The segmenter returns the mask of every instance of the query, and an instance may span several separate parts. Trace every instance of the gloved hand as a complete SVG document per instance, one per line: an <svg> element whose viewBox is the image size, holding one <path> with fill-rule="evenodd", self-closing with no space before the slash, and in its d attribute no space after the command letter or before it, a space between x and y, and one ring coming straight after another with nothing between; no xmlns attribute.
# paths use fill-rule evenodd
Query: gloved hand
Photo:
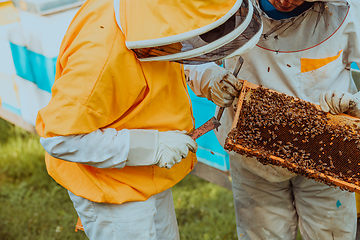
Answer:
<svg viewBox="0 0 360 240"><path fill-rule="evenodd" d="M156 159L156 164L160 167L165 167L169 169L176 163L180 163L182 159L187 157L189 151L195 153L197 150L197 144L190 136L186 135L186 131L170 131L166 132L159 132L159 146L157 150Z"/></svg>
<svg viewBox="0 0 360 240"><path fill-rule="evenodd" d="M130 130L130 148L128 158L126 165L130 166L149 165L156 165L160 167L170 168L177 163L180 163L182 159L187 157L188 151L197 152L197 144L191 137L186 134L186 131L174 131L160 132L152 130Z"/></svg>
<svg viewBox="0 0 360 240"><path fill-rule="evenodd" d="M334 90L320 94L320 105L322 110L326 112L329 112L333 114L346 113L352 116L360 118L360 92L357 93L353 95L349 93L345 92L341 92Z"/></svg>
<svg viewBox="0 0 360 240"><path fill-rule="evenodd" d="M210 79L201 85L201 90L208 100L212 101L220 107L229 107L232 103L235 98L238 97L239 93L242 88L241 82L229 71L223 68L216 66L211 67L217 69L209 69L204 72L203 78L208 76Z"/></svg>

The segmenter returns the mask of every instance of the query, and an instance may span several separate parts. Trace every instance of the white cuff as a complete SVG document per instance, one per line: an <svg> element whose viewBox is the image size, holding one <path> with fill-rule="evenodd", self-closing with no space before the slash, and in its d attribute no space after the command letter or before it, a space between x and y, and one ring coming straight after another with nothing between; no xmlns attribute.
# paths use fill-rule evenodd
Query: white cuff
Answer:
<svg viewBox="0 0 360 240"><path fill-rule="evenodd" d="M155 159L159 143L159 132L156 130L146 130L135 129L129 130L130 138L130 144L129 148L128 161L125 165L132 166L136 166L153 165L156 163L156 159Z"/></svg>

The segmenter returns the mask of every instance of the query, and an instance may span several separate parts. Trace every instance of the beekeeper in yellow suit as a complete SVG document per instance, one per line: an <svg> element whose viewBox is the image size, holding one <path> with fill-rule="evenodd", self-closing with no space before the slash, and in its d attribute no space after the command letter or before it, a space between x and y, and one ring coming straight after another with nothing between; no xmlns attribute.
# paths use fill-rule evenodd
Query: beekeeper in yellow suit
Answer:
<svg viewBox="0 0 360 240"><path fill-rule="evenodd" d="M194 130L194 121L182 63L201 63L215 61L239 54L249 49L258 41L262 25L258 14L247 0L174 0L170 1L144 0L88 0L74 17L62 42L56 68L56 79L52 89L52 98L48 105L39 111L35 127L41 138L41 143L46 151L46 164L48 172L58 183L67 189L89 239L150 240L158 239L169 240L179 239L179 235L170 188L188 174L196 163L197 143L186 134ZM235 77L232 84L237 84Z"/></svg>
<svg viewBox="0 0 360 240"><path fill-rule="evenodd" d="M319 97L325 92L332 90L347 92L346 99L356 99L356 87L350 76L350 63L355 62L360 63L360 0L325 0L321 1L285 0L252 0L261 13L263 28L262 36L256 46L242 56L244 61L237 77L268 88L318 104L320 103ZM304 240L355 239L356 229L356 207L354 194L295 174L284 168L271 165L263 165L254 158L248 157L229 151L233 191L237 222L238 239L245 240L281 239L286 240L296 239L298 227ZM223 82L223 77L234 71L238 59L225 59L224 64L225 69L211 63L197 66L186 66L185 71L196 94L207 98L221 107L227 107L224 112L218 132L215 132L220 143L224 144L233 122L236 108L234 99L238 93L229 91L225 94L219 95L215 86ZM348 109L337 105L332 109Z"/></svg>

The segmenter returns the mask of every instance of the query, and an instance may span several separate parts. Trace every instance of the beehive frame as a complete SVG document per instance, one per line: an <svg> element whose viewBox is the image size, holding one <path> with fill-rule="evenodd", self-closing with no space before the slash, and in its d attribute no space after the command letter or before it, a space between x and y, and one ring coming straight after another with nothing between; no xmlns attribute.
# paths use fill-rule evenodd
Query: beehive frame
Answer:
<svg viewBox="0 0 360 240"><path fill-rule="evenodd" d="M225 143L225 149L239 153L244 155L256 157L258 161L264 164L271 164L284 167L293 172L318 181L323 182L329 185L337 186L344 190L353 191L360 193L360 158L357 160L360 155L360 119L343 114L335 115L322 112L320 106L283 94L262 87L243 80L243 87L237 104L235 116L231 131L228 136ZM264 139L255 144L244 138L237 139L236 136L245 136L238 133L243 128L249 132L249 127L240 126L240 124L247 125L240 120L245 116L243 104L247 104L245 99L255 91L266 91L276 96L284 96L295 104L299 104L305 108L309 108L316 109L315 120L319 119L321 126L324 136L330 138L323 140L329 145L323 148L328 150L327 154L332 154L334 159L327 155L321 152L322 146L319 150L319 156L310 158L317 150L312 150L311 154L300 148L291 152L291 156L283 158L278 156L270 147L263 147L262 143L275 145L276 137L265 141ZM318 135L309 131L316 130L316 126L307 132L302 134L302 140L310 141L301 145L311 144L314 145L324 143L319 139L323 137L320 133ZM277 126L271 125L265 125L261 131L267 131L272 132L272 136L276 135L274 129L283 127L287 124L281 123ZM299 126L295 124L287 126L292 137L295 137L295 131L299 131ZM295 161L296 151L300 151L307 159L299 161ZM288 143L293 148L297 148L295 142ZM333 166L333 162L338 165L341 164L340 170ZM258 129L260 124L255 122L253 126ZM354 149L349 152L346 148L350 146ZM347 172L342 174L341 169L345 169ZM331 148L333 141L336 148ZM262 138L257 132L258 139ZM321 153L326 159L321 158ZM347 156L344 159L340 156ZM343 160L345 162L335 162ZM317 143L312 144L312 141ZM306 163L306 161L312 164Z"/></svg>

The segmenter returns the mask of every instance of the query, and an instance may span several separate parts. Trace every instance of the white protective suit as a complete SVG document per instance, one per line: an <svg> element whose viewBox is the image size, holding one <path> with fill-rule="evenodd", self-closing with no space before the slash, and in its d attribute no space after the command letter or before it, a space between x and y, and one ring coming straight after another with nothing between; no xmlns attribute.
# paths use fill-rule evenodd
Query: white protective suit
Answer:
<svg viewBox="0 0 360 240"><path fill-rule="evenodd" d="M301 15L287 19L279 20L270 19L262 10L263 34L258 44L252 49L243 55L244 63L237 77L268 88L318 104L320 94L335 89L341 92L356 93L356 87L350 76L350 63L355 62L360 63L360 2L357 0L315 1L313 6ZM249 158L229 151L230 159L230 166L237 221L238 239L283 239L287 240L296 238L297 226L299 226L303 239L355 239L356 227L356 210L354 194L296 175L283 168L270 165L263 165L254 158ZM233 72L237 59L225 59L224 66L227 71L214 64L191 66L186 66L186 73L189 81L196 95L209 98L209 84L229 72ZM215 132L220 143L224 145L226 136L230 132L235 112L234 105L226 108L221 119L221 125L218 132Z"/></svg>

